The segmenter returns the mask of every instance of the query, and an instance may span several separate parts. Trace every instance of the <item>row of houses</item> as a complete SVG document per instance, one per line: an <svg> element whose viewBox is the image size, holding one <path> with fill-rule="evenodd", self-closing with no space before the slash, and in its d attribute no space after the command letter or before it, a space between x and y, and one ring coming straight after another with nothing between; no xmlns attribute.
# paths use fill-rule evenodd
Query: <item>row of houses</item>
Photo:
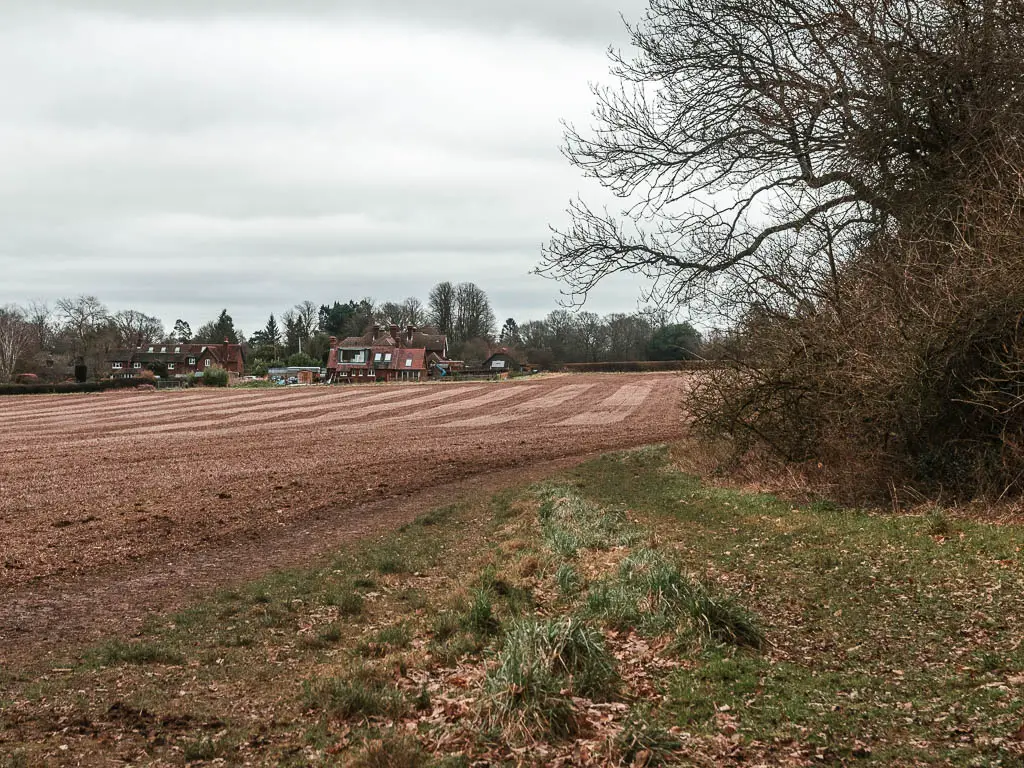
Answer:
<svg viewBox="0 0 1024 768"><path fill-rule="evenodd" d="M449 358L447 336L431 326L421 328L410 325L403 328L396 325L379 326L373 325L362 336L350 337L340 340L331 336L329 355L324 379L330 383L357 383L361 382L418 381L468 372L463 362ZM108 357L109 375L116 378L136 376L143 370L153 370L165 378L182 378L189 375L200 375L209 368L217 366L237 375L243 375L245 367L243 346L225 341L221 344L159 344L113 351ZM501 350L486 360L481 368L471 370L473 374L510 372L524 367L506 350Z"/></svg>
<svg viewBox="0 0 1024 768"><path fill-rule="evenodd" d="M424 327L391 325L387 326L372 326L361 336L344 338L340 341L332 336L330 340L330 351L327 364L327 381L332 382L401 381L415 381L447 375L463 368L462 361L449 359L447 337L431 326Z"/></svg>
<svg viewBox="0 0 1024 768"><path fill-rule="evenodd" d="M107 357L108 374L114 378L126 378L139 375L142 370L152 370L167 378L181 378L191 375L200 375L209 368L217 366L237 375L244 374L245 360L241 344L232 344L226 340L221 344L158 344L130 349L113 350Z"/></svg>

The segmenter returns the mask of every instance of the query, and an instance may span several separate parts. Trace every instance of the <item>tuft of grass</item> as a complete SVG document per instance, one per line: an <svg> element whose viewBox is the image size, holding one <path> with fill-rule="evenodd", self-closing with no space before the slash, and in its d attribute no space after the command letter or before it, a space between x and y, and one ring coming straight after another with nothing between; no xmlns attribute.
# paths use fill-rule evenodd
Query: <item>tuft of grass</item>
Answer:
<svg viewBox="0 0 1024 768"><path fill-rule="evenodd" d="M590 615L598 617L617 629L638 629L649 634L660 634L670 629L682 619L688 618L702 636L711 641L761 649L765 641L764 635L752 615L731 598L715 596L706 586L694 584L682 574L676 565L654 550L640 548L623 561L616 576L594 586L587 595L586 610Z"/></svg>
<svg viewBox="0 0 1024 768"><path fill-rule="evenodd" d="M123 664L133 664L137 665L158 664L177 666L185 664L185 656L180 652L160 643L152 642L125 642L121 640L112 640L97 647L89 656L89 660L100 666L113 666Z"/></svg>
<svg viewBox="0 0 1024 768"><path fill-rule="evenodd" d="M398 548L395 544L380 545L366 554L366 562L372 570L381 575L399 575L409 573L411 569L407 557L407 553Z"/></svg>
<svg viewBox="0 0 1024 768"><path fill-rule="evenodd" d="M398 731L392 730L379 739L368 742L363 752L354 764L358 768L421 768L429 764L429 756L412 735Z"/></svg>
<svg viewBox="0 0 1024 768"><path fill-rule="evenodd" d="M494 613L491 595L487 589L479 588L472 593L472 601L464 614L462 624L468 630L480 636L496 635L500 628L500 622Z"/></svg>
<svg viewBox="0 0 1024 768"><path fill-rule="evenodd" d="M581 586L581 582L579 576L574 568L569 563L562 563L556 571L555 578L562 595L568 598L573 598L579 593Z"/></svg>
<svg viewBox="0 0 1024 768"><path fill-rule="evenodd" d="M452 611L443 611L435 617L431 627L431 632L435 640L439 642L444 642L456 634L462 626L462 621L458 614Z"/></svg>
<svg viewBox="0 0 1024 768"><path fill-rule="evenodd" d="M363 613L364 607L364 599L362 595L349 589L339 589L328 591L324 601L329 605L337 607L338 611L341 616L357 616Z"/></svg>
<svg viewBox="0 0 1024 768"><path fill-rule="evenodd" d="M501 729L507 736L544 735L566 736L574 732L576 724L570 694L606 699L618 689L618 676L601 634L578 619L572 617L542 621L525 620L514 623L505 635L496 666L488 672L485 685L488 693L488 716L492 725Z"/></svg>
<svg viewBox="0 0 1024 768"><path fill-rule="evenodd" d="M617 629L639 629L650 634L662 633L679 620L693 591L693 586L677 567L656 551L644 548L634 552L622 562L616 575L595 585L587 595L586 607L589 614L600 618Z"/></svg>
<svg viewBox="0 0 1024 768"><path fill-rule="evenodd" d="M305 681L303 685L303 704L306 709L320 711L339 718L369 717L386 715L396 717L404 710L404 701L399 690L389 683L379 670L368 666L357 666L344 675Z"/></svg>
<svg viewBox="0 0 1024 768"><path fill-rule="evenodd" d="M618 630L632 629L640 626L644 618L639 602L638 595L620 582L612 580L597 582L586 595L585 610L587 615L600 619L609 626Z"/></svg>
<svg viewBox="0 0 1024 768"><path fill-rule="evenodd" d="M230 648L251 648L255 643L255 638L253 634L246 632L233 631L220 637L218 643L221 647Z"/></svg>
<svg viewBox="0 0 1024 768"><path fill-rule="evenodd" d="M335 643L341 640L342 636L341 626L333 623L324 627L318 634L319 639L326 643Z"/></svg>
<svg viewBox="0 0 1024 768"><path fill-rule="evenodd" d="M334 623L327 625L314 635L305 634L301 637L299 642L302 647L313 649L322 649L338 642L342 639L343 633L340 625Z"/></svg>
<svg viewBox="0 0 1024 768"><path fill-rule="evenodd" d="M948 536L954 532L954 527L951 521L939 507L933 507L926 516L926 525L929 535L934 536Z"/></svg>
<svg viewBox="0 0 1024 768"><path fill-rule="evenodd" d="M751 614L730 598L715 597L702 587L693 592L686 603L690 616L704 635L712 641L760 649L765 643L764 633L756 623Z"/></svg>
<svg viewBox="0 0 1024 768"><path fill-rule="evenodd" d="M460 632L441 641L436 640L430 644L431 653L438 663L444 666L453 666L466 656L480 651L483 647L483 642L478 636L464 632Z"/></svg>
<svg viewBox="0 0 1024 768"><path fill-rule="evenodd" d="M653 713L648 706L631 711L615 741L615 749L619 756L619 765L628 765L658 766L675 763L676 757L674 752L682 746L681 741L655 722Z"/></svg>
<svg viewBox="0 0 1024 768"><path fill-rule="evenodd" d="M403 622L382 628L365 640L359 642L356 647L356 652L364 656L377 657L384 657L393 652L407 648L412 640L412 631L407 623Z"/></svg>
<svg viewBox="0 0 1024 768"><path fill-rule="evenodd" d="M449 505L449 506L438 508L430 511L420 516L414 521L414 525L425 527L436 526L450 519L458 510L458 505Z"/></svg>
<svg viewBox="0 0 1024 768"><path fill-rule="evenodd" d="M607 550L615 546L634 544L641 534L629 523L624 514L603 508L584 499L570 488L563 486L554 486L542 490L538 513L544 538L549 548L560 557L568 559L575 558L581 549Z"/></svg>

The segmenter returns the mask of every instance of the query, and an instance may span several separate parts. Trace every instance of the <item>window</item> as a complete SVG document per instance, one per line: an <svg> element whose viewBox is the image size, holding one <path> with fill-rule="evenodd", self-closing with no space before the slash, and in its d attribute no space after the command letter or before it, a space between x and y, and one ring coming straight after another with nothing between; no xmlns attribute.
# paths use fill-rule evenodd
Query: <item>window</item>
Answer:
<svg viewBox="0 0 1024 768"><path fill-rule="evenodd" d="M382 353L376 353L374 357L374 362L379 363L381 362L382 358ZM390 354L388 357L390 358Z"/></svg>
<svg viewBox="0 0 1024 768"><path fill-rule="evenodd" d="M166 347L161 347L160 350L161 353L166 353L167 349Z"/></svg>
<svg viewBox="0 0 1024 768"><path fill-rule="evenodd" d="M112 369L118 370L122 369L122 363L120 362L113 362L112 365Z"/></svg>
<svg viewBox="0 0 1024 768"><path fill-rule="evenodd" d="M180 346L176 346L174 350L175 354L181 353L180 352Z"/></svg>
<svg viewBox="0 0 1024 768"><path fill-rule="evenodd" d="M175 363L168 363L167 366L168 371L176 369L175 368Z"/></svg>
<svg viewBox="0 0 1024 768"><path fill-rule="evenodd" d="M208 358L204 360L204 367L210 367L211 365L211 359Z"/></svg>
<svg viewBox="0 0 1024 768"><path fill-rule="evenodd" d="M153 353L154 352L154 348L155 347L151 346L147 348L149 353Z"/></svg>
<svg viewBox="0 0 1024 768"><path fill-rule="evenodd" d="M412 367L413 361L411 357L406 359L405 364L406 368Z"/></svg>
<svg viewBox="0 0 1024 768"><path fill-rule="evenodd" d="M132 366L134 370L135 369L141 369L142 366L141 362L134 362Z"/></svg>
<svg viewBox="0 0 1024 768"><path fill-rule="evenodd" d="M196 358L192 357L188 357L188 364L194 366L196 363Z"/></svg>
<svg viewBox="0 0 1024 768"><path fill-rule="evenodd" d="M505 368L506 361L502 360L493 360L491 363L491 369L500 369Z"/></svg>
<svg viewBox="0 0 1024 768"><path fill-rule="evenodd" d="M386 353L384 357L384 361L386 362L390 362L392 358L392 354L390 353Z"/></svg>

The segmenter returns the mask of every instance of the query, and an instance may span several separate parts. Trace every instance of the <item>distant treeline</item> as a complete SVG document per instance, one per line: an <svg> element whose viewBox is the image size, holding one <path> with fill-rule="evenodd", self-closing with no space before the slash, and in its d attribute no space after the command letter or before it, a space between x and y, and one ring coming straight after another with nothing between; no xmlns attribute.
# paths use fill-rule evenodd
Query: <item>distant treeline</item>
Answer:
<svg viewBox="0 0 1024 768"><path fill-rule="evenodd" d="M133 309L112 311L92 295L60 299L52 306L40 303L0 307L0 383L9 382L19 373L33 373L45 382L65 381L75 365L85 365L91 378L105 377L108 357L116 349L178 343L236 343L244 345L247 371L262 376L270 366L325 364L332 336L342 338L362 335L369 325L434 326L448 337L450 357L479 365L495 349L503 348L534 368L551 369L574 363L691 359L697 356L702 344L701 334L688 323L673 322L668 314L653 310L599 316L593 312L557 310L538 320L518 321L510 316L499 326L485 290L472 283L440 282L430 290L425 302L413 296L400 301L378 302L370 298L338 300L322 303L305 300L278 314L270 313L264 326L246 335L235 324L226 308L194 331L188 321L178 318L168 330L162 320Z"/></svg>

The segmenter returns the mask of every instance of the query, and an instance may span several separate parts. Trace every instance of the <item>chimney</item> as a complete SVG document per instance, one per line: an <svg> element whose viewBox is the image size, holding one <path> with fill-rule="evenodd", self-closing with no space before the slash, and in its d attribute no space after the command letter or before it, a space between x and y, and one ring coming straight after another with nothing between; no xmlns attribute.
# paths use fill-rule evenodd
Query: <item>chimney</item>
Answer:
<svg viewBox="0 0 1024 768"><path fill-rule="evenodd" d="M410 324L406 329L406 343L411 343L416 329L415 326Z"/></svg>
<svg viewBox="0 0 1024 768"><path fill-rule="evenodd" d="M338 340L335 336L331 336L329 339L329 344L330 348L336 348L338 345Z"/></svg>
<svg viewBox="0 0 1024 768"><path fill-rule="evenodd" d="M391 336L397 344L401 344L401 339L399 331L399 326L393 323L390 327L390 334Z"/></svg>

